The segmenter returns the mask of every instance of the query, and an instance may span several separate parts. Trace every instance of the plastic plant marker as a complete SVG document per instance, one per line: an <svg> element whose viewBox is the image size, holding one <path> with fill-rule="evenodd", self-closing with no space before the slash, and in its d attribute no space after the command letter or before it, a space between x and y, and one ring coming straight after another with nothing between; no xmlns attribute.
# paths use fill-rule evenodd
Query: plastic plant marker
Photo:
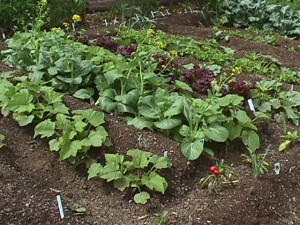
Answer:
<svg viewBox="0 0 300 225"><path fill-rule="evenodd" d="M280 173L280 163L278 162L274 164L274 170L276 175L279 175Z"/></svg>
<svg viewBox="0 0 300 225"><path fill-rule="evenodd" d="M159 13L164 17L165 17L165 14L162 12Z"/></svg>
<svg viewBox="0 0 300 225"><path fill-rule="evenodd" d="M253 103L252 99L248 99L247 101L250 109L251 111L255 112L254 104Z"/></svg>
<svg viewBox="0 0 300 225"><path fill-rule="evenodd" d="M106 19L104 19L105 25L107 28L109 25L109 24Z"/></svg>
<svg viewBox="0 0 300 225"><path fill-rule="evenodd" d="M65 215L63 205L62 199L60 195L55 196L57 197L57 199L60 215L61 219L64 219Z"/></svg>
<svg viewBox="0 0 300 225"><path fill-rule="evenodd" d="M169 11L167 10L169 9L166 9L166 13L167 15L171 15Z"/></svg>
<svg viewBox="0 0 300 225"><path fill-rule="evenodd" d="M5 33L2 33L3 40L4 39L6 39L6 37Z"/></svg>
<svg viewBox="0 0 300 225"><path fill-rule="evenodd" d="M164 151L164 155L163 153L164 157L168 157L168 151Z"/></svg>

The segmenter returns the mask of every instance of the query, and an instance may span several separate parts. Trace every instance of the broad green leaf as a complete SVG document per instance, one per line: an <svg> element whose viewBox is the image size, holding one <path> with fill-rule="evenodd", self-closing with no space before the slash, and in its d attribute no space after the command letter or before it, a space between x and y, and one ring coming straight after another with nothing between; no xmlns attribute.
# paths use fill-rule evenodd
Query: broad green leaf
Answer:
<svg viewBox="0 0 300 225"><path fill-rule="evenodd" d="M124 156L119 154L105 154L105 159L107 163L111 163L120 164L124 161Z"/></svg>
<svg viewBox="0 0 300 225"><path fill-rule="evenodd" d="M138 103L138 107L139 113L145 117L153 119L157 119L160 118L160 113L159 109L158 109L156 104L155 104L153 96L149 95L151 96L147 96L140 99Z"/></svg>
<svg viewBox="0 0 300 225"><path fill-rule="evenodd" d="M52 122L51 119L48 119L43 121L38 124L37 125L34 130L35 130L34 137L34 138L39 135L42 137L40 138L51 137L53 134L54 136L55 128L55 122Z"/></svg>
<svg viewBox="0 0 300 225"><path fill-rule="evenodd" d="M218 99L218 101L219 105L225 107L223 106L234 105L239 105L242 101L243 103L244 98L240 96L231 94L229 94L224 97Z"/></svg>
<svg viewBox="0 0 300 225"><path fill-rule="evenodd" d="M47 70L49 74L49 75L53 76L57 74L58 73L58 69L55 67L49 67Z"/></svg>
<svg viewBox="0 0 300 225"><path fill-rule="evenodd" d="M124 191L128 186L129 188L130 182L131 180L126 176L121 177L120 179L114 180L114 187L121 191Z"/></svg>
<svg viewBox="0 0 300 225"><path fill-rule="evenodd" d="M177 80L176 79L174 84L176 89L182 90L190 92L193 92L192 88L187 84L181 81Z"/></svg>
<svg viewBox="0 0 300 225"><path fill-rule="evenodd" d="M137 149L132 149L127 151L127 155L131 156L132 157L132 161L135 167L138 168L144 168L148 166L150 161L150 156L151 158L152 153L144 151Z"/></svg>
<svg viewBox="0 0 300 225"><path fill-rule="evenodd" d="M92 178L97 177L99 173L101 173L102 168L103 170L103 166L99 163L94 163L89 167L88 174L88 180L90 180Z"/></svg>
<svg viewBox="0 0 300 225"><path fill-rule="evenodd" d="M251 122L252 122L251 118L249 117L245 111L241 110L237 111L235 116L238 121L243 124L245 124Z"/></svg>
<svg viewBox="0 0 300 225"><path fill-rule="evenodd" d="M59 129L63 129L67 124L71 123L70 118L71 117L60 113L59 112L56 116L56 122L55 120L56 126Z"/></svg>
<svg viewBox="0 0 300 225"><path fill-rule="evenodd" d="M94 94L94 89L92 88L84 88L86 89L81 89L77 91L73 94L73 96L79 99L91 99Z"/></svg>
<svg viewBox="0 0 300 225"><path fill-rule="evenodd" d="M142 184L143 184L149 188L149 189L154 190L155 190L164 194L166 189L167 189L168 185L168 184L164 177L160 176L159 174L153 171L148 175L143 175L141 179Z"/></svg>
<svg viewBox="0 0 300 225"><path fill-rule="evenodd" d="M103 143L108 135L109 134L105 131L104 127L100 126L98 126L96 131L91 131L88 137L88 138L90 141L92 146L96 147L100 147L104 144Z"/></svg>
<svg viewBox="0 0 300 225"><path fill-rule="evenodd" d="M242 139L244 144L253 152L255 152L255 150L257 150L260 146L260 140L258 135L255 131L249 130L251 131L245 130L242 133Z"/></svg>
<svg viewBox="0 0 300 225"><path fill-rule="evenodd" d="M175 96L170 96L169 100L172 104L169 108L169 109L164 112L164 117L171 117L179 114L182 112L183 102L183 98L181 96L173 95Z"/></svg>
<svg viewBox="0 0 300 225"><path fill-rule="evenodd" d="M180 129L179 130L180 135L185 136L183 137L187 137L190 133L190 128L186 125L182 125Z"/></svg>
<svg viewBox="0 0 300 225"><path fill-rule="evenodd" d="M203 129L204 132L207 138L214 141L219 142L225 142L229 136L229 134L228 130L224 127L218 124L214 124L209 126L208 127Z"/></svg>
<svg viewBox="0 0 300 225"><path fill-rule="evenodd" d="M112 100L111 98L107 97L101 97L101 95L95 104L100 107L103 111L109 112L113 112L116 109L117 103Z"/></svg>
<svg viewBox="0 0 300 225"><path fill-rule="evenodd" d="M172 129L180 125L181 125L181 119L169 118L171 119L164 119L160 121L155 122L154 124L157 128L161 129L166 130Z"/></svg>
<svg viewBox="0 0 300 225"><path fill-rule="evenodd" d="M172 165L172 163L170 159L166 157L160 157L156 155L152 155L150 159L150 162L153 163L155 168L158 169L170 168Z"/></svg>
<svg viewBox="0 0 300 225"><path fill-rule="evenodd" d="M232 141L237 138L241 136L242 126L238 125L234 125L233 123L228 123L223 126L228 130L229 134L228 138L231 142Z"/></svg>
<svg viewBox="0 0 300 225"><path fill-rule="evenodd" d="M91 71L93 67L93 63L91 61L87 60L82 60L78 58L76 58L75 61L74 71L73 72L75 77L79 77L79 76L81 77L86 75L91 72Z"/></svg>
<svg viewBox="0 0 300 225"><path fill-rule="evenodd" d="M204 147L204 141L202 140L196 140L194 141L188 138L184 138L182 142L181 149L181 151L185 157L189 160L196 160L200 156L203 151Z"/></svg>
<svg viewBox="0 0 300 225"><path fill-rule="evenodd" d="M64 160L69 158L72 157L76 157L78 150L79 150L83 147L82 146L79 140L72 141L68 140L64 142L61 147L61 151L59 153L60 157L59 158L60 160Z"/></svg>
<svg viewBox="0 0 300 225"><path fill-rule="evenodd" d="M104 123L104 114L103 112L99 112L91 109L88 109L84 110L77 110L73 111L73 115L74 114L80 115L87 120L87 122L91 124L92 126L96 127Z"/></svg>
<svg viewBox="0 0 300 225"><path fill-rule="evenodd" d="M117 70L111 70L113 71L109 71L104 74L105 77L108 82L109 85L113 84L115 80L121 78L125 76L123 74L118 72Z"/></svg>
<svg viewBox="0 0 300 225"><path fill-rule="evenodd" d="M138 129L142 130L146 128L151 130L153 126L153 122L150 121L143 117L135 117L135 118L128 120L127 124L130 125L132 125Z"/></svg>
<svg viewBox="0 0 300 225"><path fill-rule="evenodd" d="M51 151L59 151L61 142L60 140L56 138L57 139L53 139L49 141L49 146Z"/></svg>
<svg viewBox="0 0 300 225"><path fill-rule="evenodd" d="M150 194L147 192L143 191L143 192L138 193L134 195L134 199L135 203L140 204L146 204L147 202L150 198Z"/></svg>
<svg viewBox="0 0 300 225"><path fill-rule="evenodd" d="M122 103L117 103L116 109L117 113L121 114L126 113L130 113L135 115L137 111L135 108L128 105L126 105Z"/></svg>
<svg viewBox="0 0 300 225"><path fill-rule="evenodd" d="M14 113L13 116L13 118L17 121L20 126L25 126L31 123L32 123L32 122L34 118L34 116L33 115L29 115L29 116L24 114L16 113Z"/></svg>
<svg viewBox="0 0 300 225"><path fill-rule="evenodd" d="M102 170L101 170L99 174L100 178L105 179L109 182L111 181L120 179L123 176L119 169L120 169L118 164L112 163L108 163L110 164L105 165Z"/></svg>
<svg viewBox="0 0 300 225"><path fill-rule="evenodd" d="M62 97L63 99L64 94L53 91L47 91L46 93L45 91L44 98L47 102L49 104L53 104L58 102L62 102Z"/></svg>
<svg viewBox="0 0 300 225"><path fill-rule="evenodd" d="M288 140L284 141L284 142L280 144L278 149L280 150L278 151L283 151L290 145L292 141L291 140Z"/></svg>
<svg viewBox="0 0 300 225"><path fill-rule="evenodd" d="M32 111L35 107L33 103L33 96L29 94L28 90L24 90L24 89L20 91L20 93L15 94L6 105L5 108L11 111L19 113L26 112L32 112Z"/></svg>

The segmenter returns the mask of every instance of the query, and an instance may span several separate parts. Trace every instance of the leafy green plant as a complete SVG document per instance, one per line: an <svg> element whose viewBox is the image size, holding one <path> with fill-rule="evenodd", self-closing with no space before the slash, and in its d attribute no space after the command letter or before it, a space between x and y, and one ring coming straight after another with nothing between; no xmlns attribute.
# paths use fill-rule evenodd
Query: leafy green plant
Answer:
<svg viewBox="0 0 300 225"><path fill-rule="evenodd" d="M266 153L258 154L256 152L249 149L248 150L249 155L243 154L241 155L244 160L245 163L252 165L252 169L254 177L256 178L260 177L264 174L268 172L269 163L267 162L266 157L268 154L270 150L271 145L268 145L265 152Z"/></svg>
<svg viewBox="0 0 300 225"><path fill-rule="evenodd" d="M151 190L154 190L164 194L168 186L168 184L164 177L163 177L156 171L163 169L170 168L172 165L171 161L166 157L160 157L156 155L149 152L144 151L137 149L132 149L127 151L127 155L131 157L131 160L125 160L124 155L116 154L105 154L106 161L104 167L99 163L93 163L90 167L88 172L89 174L88 179L99 177L109 182L113 181L114 187L123 192L126 188L133 188L133 192L139 191L134 196L134 200L136 203L145 204L150 199L150 195L147 191L143 190L145 186L146 187Z"/></svg>
<svg viewBox="0 0 300 225"><path fill-rule="evenodd" d="M74 204L68 206L71 211L76 213L79 214L84 214L86 212L86 208L85 207L81 207L81 206L75 203L76 204Z"/></svg>
<svg viewBox="0 0 300 225"><path fill-rule="evenodd" d="M4 142L6 138L3 134L0 133L0 150L4 145L5 147L5 143Z"/></svg>
<svg viewBox="0 0 300 225"><path fill-rule="evenodd" d="M300 141L300 137L298 136L298 132L296 131L292 132L288 131L287 134L280 136L286 140L280 144L278 149L280 150L278 151L283 151L287 149L292 143L292 142L296 141Z"/></svg>
<svg viewBox="0 0 300 225"><path fill-rule="evenodd" d="M155 221L155 225L165 225L166 224L166 220L168 215L168 211L164 210L166 211L164 211L160 214L158 219L156 220Z"/></svg>
<svg viewBox="0 0 300 225"><path fill-rule="evenodd" d="M232 185L239 182L237 174L232 170L233 169L225 164L223 158L220 162L216 163L216 166L211 166L210 169L211 174L201 178L200 183L200 188L202 189L206 187L211 191L218 193L222 190L224 186L228 185Z"/></svg>
<svg viewBox="0 0 300 225"><path fill-rule="evenodd" d="M0 105L2 108L2 113L5 117L10 113L12 113L14 119L18 122L20 126L25 126L37 120L35 122L49 118L58 113L63 114L69 114L69 109L65 105L62 100L64 94L59 93L54 91L55 90L51 87L44 86L38 83L28 81L26 77L19 77L15 80L21 81L14 86L6 80L2 81L1 87L6 89L3 93L0 98Z"/></svg>
<svg viewBox="0 0 300 225"><path fill-rule="evenodd" d="M265 0L253 1L241 1L227 0L223 3L224 11L228 19L228 23L237 27L246 27L253 26L267 31L276 32L293 37L300 38L300 30L299 19L300 11L295 11L288 5L284 6L278 5L266 5Z"/></svg>
<svg viewBox="0 0 300 225"><path fill-rule="evenodd" d="M141 129L147 128L150 129L156 128L165 131L168 135L171 130L181 125L182 121L180 115L182 112L183 101L183 97L176 93L170 93L165 89L158 88L155 94L140 98L138 105L138 111L140 115L129 121L128 125L134 125L136 128Z"/></svg>
<svg viewBox="0 0 300 225"><path fill-rule="evenodd" d="M34 137L39 135L42 137L52 137L55 132L57 137L49 141L49 146L52 151L59 151L60 160L65 160L67 159L73 163L77 162L80 159L84 158L89 150L93 147L100 147L104 145L110 146L111 144L108 134L103 126L104 120L104 113L96 111L91 109L85 110L76 110L71 113L75 114L72 117L67 115L59 114L57 113L55 123L49 119L44 121L40 123L36 126L35 131Z"/></svg>

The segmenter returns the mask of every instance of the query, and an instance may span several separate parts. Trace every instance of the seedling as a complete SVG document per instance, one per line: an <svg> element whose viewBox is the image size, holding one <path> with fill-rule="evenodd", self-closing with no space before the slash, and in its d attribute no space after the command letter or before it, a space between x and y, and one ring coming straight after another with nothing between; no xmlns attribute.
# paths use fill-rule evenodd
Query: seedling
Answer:
<svg viewBox="0 0 300 225"><path fill-rule="evenodd" d="M279 147L279 151L283 151L289 147L292 143L294 141L300 141L300 137L298 136L298 132L296 131L292 132L288 131L286 135L282 135L281 137L285 139L285 141L281 143Z"/></svg>
<svg viewBox="0 0 300 225"><path fill-rule="evenodd" d="M4 142L6 137L4 135L0 134L0 150L4 145L5 147L5 143L2 142Z"/></svg>
<svg viewBox="0 0 300 225"><path fill-rule="evenodd" d="M79 214L84 214L86 212L86 208L85 207L81 207L81 206L75 203L76 204L74 204L68 206L71 211L76 213Z"/></svg>

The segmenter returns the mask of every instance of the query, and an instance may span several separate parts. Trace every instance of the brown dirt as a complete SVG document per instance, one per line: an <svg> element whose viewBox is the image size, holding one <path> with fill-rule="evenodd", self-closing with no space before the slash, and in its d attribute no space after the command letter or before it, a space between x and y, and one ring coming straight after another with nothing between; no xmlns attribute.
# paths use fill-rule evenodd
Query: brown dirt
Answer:
<svg viewBox="0 0 300 225"><path fill-rule="evenodd" d="M204 158L192 163L186 161L181 154L179 144L159 134L149 131L141 131L127 125L123 120L112 115L106 115L106 127L115 146L108 149L94 149L99 152L98 157L102 157L103 151L124 153L127 149L138 148L154 152L161 155L166 149L175 165L170 171L165 172L170 187L165 196L154 193L148 205L136 205L132 200L130 192L121 193L105 182L97 179L88 181L86 170L83 165L71 165L67 162L59 162L56 153L50 152L46 141L38 139L32 139L33 135L32 127L22 128L10 117L5 118L0 114L0 132L6 136L6 146L0 150L0 224L126 224L153 224L158 215L165 209L169 212L167 224L211 224L216 225L263 224L267 225L300 224L300 148L299 141L283 153L279 153L277 149L281 141L282 126L272 122L264 122L259 125L263 151L270 143L271 149L268 159L270 165L270 171L260 179L254 179L251 172L251 168L243 163L240 154L246 152L238 142L227 147L220 145L213 147L216 152L216 159ZM209 166L214 164L214 160L224 159L227 164L232 166L240 177L240 182L233 187L226 188L218 195L212 194L205 190L199 190L198 183L201 177L208 173ZM253 50L276 57L282 61L288 67L299 70L299 53L287 52L284 44L277 47L246 41L237 38L228 43L221 43L235 49L239 52ZM196 23L184 16L178 18L166 19L158 26L167 32L186 36L197 37L200 41L210 36L210 28L195 27ZM56 189L61 191L65 206L76 203L86 208L88 213L82 215L77 215L66 209L66 218L61 221L56 201ZM93 107L67 95L65 101L71 109L88 108ZM275 162L281 162L281 171L279 175L274 175L273 166ZM8 67L0 63L0 72L9 71ZM298 45L300 42L288 40L286 45ZM288 129L300 131L299 127L288 125ZM0 41L0 49L5 47ZM253 79L248 76L244 75L245 79Z"/></svg>

